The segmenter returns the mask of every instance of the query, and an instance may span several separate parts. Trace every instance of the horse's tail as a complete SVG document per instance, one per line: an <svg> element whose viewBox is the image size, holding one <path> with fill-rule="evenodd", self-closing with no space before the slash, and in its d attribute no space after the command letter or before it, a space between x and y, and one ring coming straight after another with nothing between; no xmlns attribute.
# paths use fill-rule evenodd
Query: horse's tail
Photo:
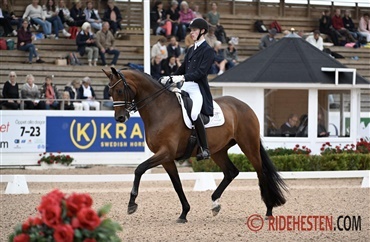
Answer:
<svg viewBox="0 0 370 242"><path fill-rule="evenodd" d="M268 155L260 140L260 152L262 163L262 167L263 177L260 181L261 196L267 207L276 207L285 204L286 200L284 196L283 191L287 191L287 186L281 177L278 173L274 165Z"/></svg>

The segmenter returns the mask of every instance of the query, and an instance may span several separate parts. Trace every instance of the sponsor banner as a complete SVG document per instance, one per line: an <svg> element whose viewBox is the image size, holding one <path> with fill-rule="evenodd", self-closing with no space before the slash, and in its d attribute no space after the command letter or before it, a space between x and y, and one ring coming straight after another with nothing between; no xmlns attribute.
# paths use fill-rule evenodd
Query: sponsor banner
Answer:
<svg viewBox="0 0 370 242"><path fill-rule="evenodd" d="M46 141L47 143L46 152L130 152L144 152L145 145L144 134L144 125L141 118L137 117L131 117L126 123L117 123L113 117L47 117L46 134Z"/></svg>
<svg viewBox="0 0 370 242"><path fill-rule="evenodd" d="M45 136L46 138L46 120L45 116L25 116L19 115L15 116L11 115L2 115L0 126L0 151L5 153L32 152L44 152L46 147Z"/></svg>

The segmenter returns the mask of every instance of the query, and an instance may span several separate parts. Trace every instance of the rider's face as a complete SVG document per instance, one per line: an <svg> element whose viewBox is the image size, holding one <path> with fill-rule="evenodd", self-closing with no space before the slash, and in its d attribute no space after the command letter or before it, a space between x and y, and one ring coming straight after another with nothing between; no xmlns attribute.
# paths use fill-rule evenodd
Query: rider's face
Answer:
<svg viewBox="0 0 370 242"><path fill-rule="evenodd" d="M191 33L190 31L191 38L194 40L192 41L197 41L198 36L200 33L200 29L196 28L191 28Z"/></svg>

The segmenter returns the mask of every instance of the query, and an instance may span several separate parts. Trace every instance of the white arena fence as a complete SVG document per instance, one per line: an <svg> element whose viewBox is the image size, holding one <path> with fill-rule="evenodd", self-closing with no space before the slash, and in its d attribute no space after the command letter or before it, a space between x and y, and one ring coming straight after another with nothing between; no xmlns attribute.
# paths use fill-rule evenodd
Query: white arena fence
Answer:
<svg viewBox="0 0 370 242"><path fill-rule="evenodd" d="M0 182L8 182L5 193L6 194L26 194L30 193L28 187L27 182L45 183L60 182L70 183L91 182L132 182L134 179L134 175L130 174L116 175L105 175L0 175ZM362 170L358 171L318 171L296 172L279 172L283 179L332 179L355 178L363 178L361 186L363 188L370 188L370 170ZM215 180L219 180L223 179L223 173L219 172L196 172L192 173L180 173L180 180L196 180L193 190L197 191L216 190L216 185ZM153 174L149 173L142 176L142 181L170 181L169 175L165 174ZM239 180L252 179L257 179L257 174L254 172L241 172L235 179Z"/></svg>

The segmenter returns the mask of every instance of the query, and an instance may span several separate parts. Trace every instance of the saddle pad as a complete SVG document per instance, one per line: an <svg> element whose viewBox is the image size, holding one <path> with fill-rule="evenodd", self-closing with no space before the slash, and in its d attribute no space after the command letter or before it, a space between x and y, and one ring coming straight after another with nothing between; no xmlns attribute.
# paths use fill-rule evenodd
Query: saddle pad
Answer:
<svg viewBox="0 0 370 242"><path fill-rule="evenodd" d="M211 118L210 116L210 120L205 126L205 128L215 127L220 126L224 124L225 120L222 110L218 104L214 101L213 102L214 111L213 112L214 114ZM191 120L188 115L186 110L184 106L184 102L185 101L181 100L181 106L183 117L184 122L186 126L190 129L192 129L193 126Z"/></svg>

